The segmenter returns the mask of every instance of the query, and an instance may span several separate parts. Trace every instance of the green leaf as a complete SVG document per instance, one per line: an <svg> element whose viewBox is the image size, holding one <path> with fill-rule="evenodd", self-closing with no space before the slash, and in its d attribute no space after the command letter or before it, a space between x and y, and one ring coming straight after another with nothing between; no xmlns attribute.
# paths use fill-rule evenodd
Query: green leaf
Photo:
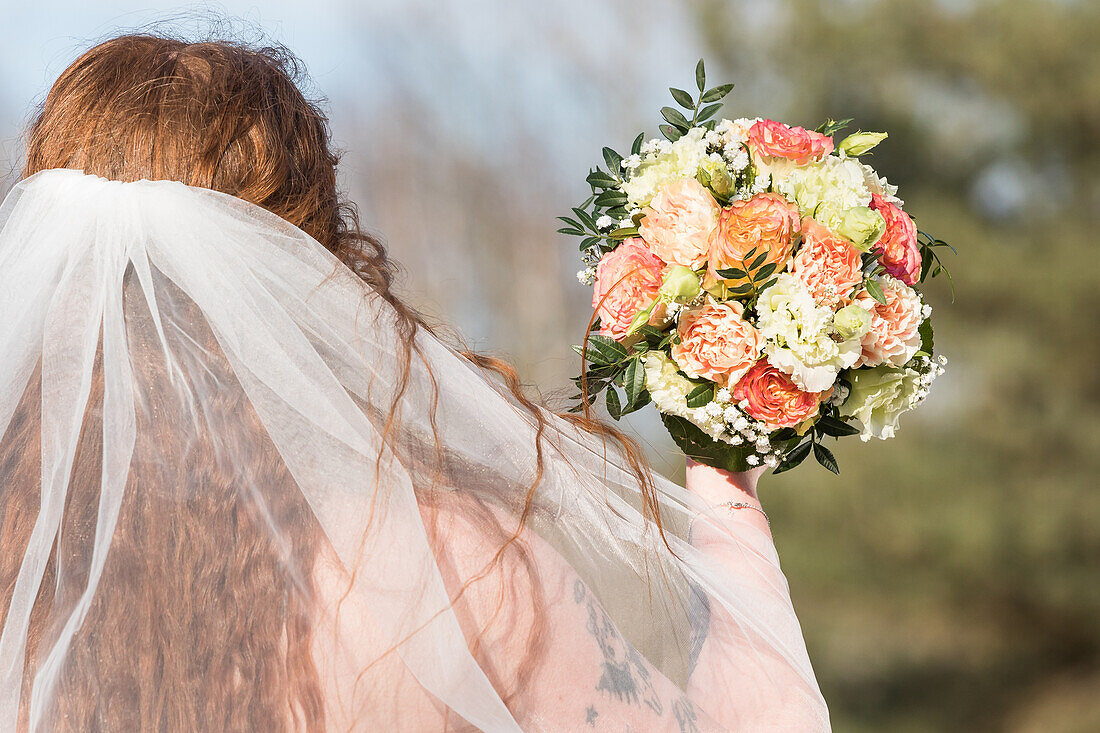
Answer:
<svg viewBox="0 0 1100 733"><path fill-rule="evenodd" d="M622 156L612 149L608 147L604 147L602 150L603 157L610 173L617 175L621 169Z"/></svg>
<svg viewBox="0 0 1100 733"><path fill-rule="evenodd" d="M754 271L761 267L761 266L767 258L768 252L766 251L761 253L756 257L753 260L749 265L749 269Z"/></svg>
<svg viewBox="0 0 1100 733"><path fill-rule="evenodd" d="M622 344L608 337L597 334L591 334L588 339L587 358L591 363L606 365L614 364L628 357L626 349Z"/></svg>
<svg viewBox="0 0 1100 733"><path fill-rule="evenodd" d="M633 143L631 147L631 154L635 155L640 154L641 147L643 143L644 139L644 132L638 134Z"/></svg>
<svg viewBox="0 0 1100 733"><path fill-rule="evenodd" d="M830 136L843 129L849 125L853 121L851 117L838 121L830 119L818 127L815 131L825 135Z"/></svg>
<svg viewBox="0 0 1100 733"><path fill-rule="evenodd" d="M608 236L613 239L624 239L636 236L640 233L636 227L627 227L625 228L618 228L612 231Z"/></svg>
<svg viewBox="0 0 1100 733"><path fill-rule="evenodd" d="M703 464L733 472L745 471L750 468L745 459L749 451L753 450L751 445L734 446L722 441L716 441L692 423L678 416L661 413L661 419L673 440L685 455Z"/></svg>
<svg viewBox="0 0 1100 733"><path fill-rule="evenodd" d="M625 204L628 200L627 195L617 190L609 189L604 191L596 197L595 202L596 206L603 207Z"/></svg>
<svg viewBox="0 0 1100 733"><path fill-rule="evenodd" d="M618 180L607 174L601 171L595 171L587 175L586 182L595 187L602 188L612 188L618 186Z"/></svg>
<svg viewBox="0 0 1100 733"><path fill-rule="evenodd" d="M623 390L626 394L626 404L631 405L638 397L638 393L646 389L646 369L641 363L641 359L631 359L626 366L626 370L623 374Z"/></svg>
<svg viewBox="0 0 1100 733"><path fill-rule="evenodd" d="M695 103L692 95L685 91L677 88L669 88L669 90L676 102L686 109L693 110L695 109Z"/></svg>
<svg viewBox="0 0 1100 733"><path fill-rule="evenodd" d="M918 332L921 338L921 350L930 355L934 354L934 334L931 319L926 319L919 325Z"/></svg>
<svg viewBox="0 0 1100 733"><path fill-rule="evenodd" d="M714 116L723 106L721 103L716 103L708 106L702 109L695 118L696 122L702 122L707 120Z"/></svg>
<svg viewBox="0 0 1100 733"><path fill-rule="evenodd" d="M573 236L584 236L585 232L581 230L567 227L558 228L557 232L561 234Z"/></svg>
<svg viewBox="0 0 1100 733"><path fill-rule="evenodd" d="M606 393L606 407L611 417L617 420L621 417L622 409L619 397L616 389L609 387Z"/></svg>
<svg viewBox="0 0 1100 733"><path fill-rule="evenodd" d="M687 406L691 408L701 407L714 400L714 383L706 383L697 386L688 393L685 398Z"/></svg>
<svg viewBox="0 0 1100 733"><path fill-rule="evenodd" d="M788 452L784 458L772 473L779 474L788 471L802 463L808 455L813 444L807 440Z"/></svg>
<svg viewBox="0 0 1100 733"><path fill-rule="evenodd" d="M594 218L582 208L575 207L572 210L590 231L596 231L597 229Z"/></svg>
<svg viewBox="0 0 1100 733"><path fill-rule="evenodd" d="M599 237L587 237L581 241L580 246L580 250L584 250L589 248L599 243Z"/></svg>
<svg viewBox="0 0 1100 733"><path fill-rule="evenodd" d="M725 97L734 88L734 84L725 84L713 88L705 92L700 99L701 103L715 102Z"/></svg>
<svg viewBox="0 0 1100 733"><path fill-rule="evenodd" d="M643 389L638 395L635 401L627 405L622 408L621 415L625 415L636 411L647 405L651 402L651 397L649 392Z"/></svg>
<svg viewBox="0 0 1100 733"><path fill-rule="evenodd" d="M687 132L691 126L688 120L677 110L671 107L662 107L661 113L665 120L682 132Z"/></svg>
<svg viewBox="0 0 1100 733"><path fill-rule="evenodd" d="M663 124L658 127L668 141L674 142L680 138L683 133L679 130L671 125Z"/></svg>
<svg viewBox="0 0 1100 733"><path fill-rule="evenodd" d="M813 449L815 457L819 464L831 471L835 474L839 475L839 468L835 458L831 451L824 446L818 443L813 443Z"/></svg>
<svg viewBox="0 0 1100 733"><path fill-rule="evenodd" d="M736 268L726 268L717 270L716 272L720 277L728 279L737 279L747 277L747 273L743 270Z"/></svg>
<svg viewBox="0 0 1100 733"><path fill-rule="evenodd" d="M700 59L697 64L695 74L696 81L699 91L702 92L705 88L705 68L703 59Z"/></svg>
<svg viewBox="0 0 1100 733"><path fill-rule="evenodd" d="M623 386L628 406L632 404L637 400L639 395L645 388L645 370L640 358L634 358L628 363L623 376Z"/></svg>
<svg viewBox="0 0 1100 733"><path fill-rule="evenodd" d="M759 281L768 277L777 269L778 263L768 263L758 269L755 274L755 279Z"/></svg>
<svg viewBox="0 0 1100 733"><path fill-rule="evenodd" d="M887 303L884 293L879 283L874 280L866 280L866 288L868 292L875 300L884 305L888 304Z"/></svg>
<svg viewBox="0 0 1100 733"><path fill-rule="evenodd" d="M923 256L920 274L919 281L923 283L927 277L934 263L934 257L931 248L929 247L922 252Z"/></svg>
<svg viewBox="0 0 1100 733"><path fill-rule="evenodd" d="M583 225L579 223L571 218L567 217L559 216L558 219L574 228L583 229Z"/></svg>
<svg viewBox="0 0 1100 733"><path fill-rule="evenodd" d="M859 434L859 430L844 421L829 415L823 415L817 422L815 426L818 431L824 434L834 437L840 437Z"/></svg>

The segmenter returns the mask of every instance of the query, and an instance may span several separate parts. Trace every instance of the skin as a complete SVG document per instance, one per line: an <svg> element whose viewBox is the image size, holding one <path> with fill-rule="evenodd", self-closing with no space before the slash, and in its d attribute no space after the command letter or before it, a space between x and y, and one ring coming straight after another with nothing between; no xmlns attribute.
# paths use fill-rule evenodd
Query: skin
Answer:
<svg viewBox="0 0 1100 733"><path fill-rule="evenodd" d="M567 563L534 533L526 533L523 539L536 563L537 579L543 594L545 644L539 663L510 706L524 731L670 731L677 733L730 730L822 730L816 707L797 698L770 700L760 690L783 689L785 676L791 676L788 688L801 683L781 659L737 666L742 640L729 638L729 629L738 627L713 605L697 631L701 644L685 691L665 677L625 640L597 599ZM525 657L529 635L536 624L531 574L508 558L501 567L470 586L453 607L474 654L499 690L516 690L517 662ZM351 671L319 663L330 701L340 698L342 707L325 713L340 729L375 730L401 722L418 730L441 730L462 722L428 698L394 655L390 655L363 676L356 695L349 696L337 682ZM723 509L716 524L702 519L693 522L690 542L709 558L734 572L781 584L785 600L786 585L776 566L761 559L758 567L745 567L755 561L745 548L730 541L730 534L749 537L766 552L774 552L767 523L759 511ZM483 536L462 514L442 507L421 509L446 585L452 593L486 566L498 544ZM689 462L686 487L712 505L733 500L760 506L755 487L763 470L734 474ZM334 610L347 585L336 563L328 562L318 574L318 586ZM340 608L336 638L371 627L368 609L346 602ZM333 659L334 649L317 648L318 659Z"/></svg>

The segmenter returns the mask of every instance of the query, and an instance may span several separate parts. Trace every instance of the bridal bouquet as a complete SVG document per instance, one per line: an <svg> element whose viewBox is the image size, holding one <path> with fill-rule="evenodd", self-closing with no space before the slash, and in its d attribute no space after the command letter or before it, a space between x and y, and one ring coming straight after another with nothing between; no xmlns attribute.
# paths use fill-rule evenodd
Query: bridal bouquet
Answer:
<svg viewBox="0 0 1100 733"><path fill-rule="evenodd" d="M857 434L864 439L892 437L900 414L920 404L946 360L934 358L931 310L915 286L943 272L936 250L949 245L917 229L891 184L860 159L886 138L886 133L855 132L836 144L832 136L851 121L829 121L813 131L765 119L714 119L732 85L707 88L702 60L696 68L697 95L673 88L669 91L682 110L663 107L662 140L638 136L626 158L604 147L605 168L597 167L586 177L593 195L566 218L561 233L579 237L585 265L578 279L593 286L593 317L582 347L576 411L587 410L601 392L614 419L654 402L669 433L689 457L731 471L765 464L780 472L798 465L812 452L819 463L837 473L836 459L821 440Z"/></svg>

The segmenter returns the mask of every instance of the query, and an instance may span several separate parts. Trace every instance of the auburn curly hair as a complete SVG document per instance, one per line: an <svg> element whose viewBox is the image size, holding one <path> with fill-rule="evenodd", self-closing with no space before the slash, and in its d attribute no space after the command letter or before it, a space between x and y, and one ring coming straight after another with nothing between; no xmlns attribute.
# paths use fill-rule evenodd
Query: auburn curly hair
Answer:
<svg viewBox="0 0 1100 733"><path fill-rule="evenodd" d="M321 532L300 496L289 491L265 518L240 498L239 481L291 481L239 389L214 395L215 409L257 425L253 435L242 437L241 455L255 456L255 465L223 471L201 440L186 451L166 445L157 460L134 460L108 564L85 625L97 633L81 633L73 647L48 722L59 730L325 730L325 707L311 650L314 622L310 581L288 577L288 565L310 574ZM28 130L24 177L50 168L70 168L120 181L165 179L217 190L257 204L301 228L333 253L397 311L407 375L417 330L432 327L392 292L395 268L380 241L360 228L355 207L343 200L337 186L337 163L325 114L300 91L301 66L286 49L221 41L193 43L154 35L125 35L96 45L73 62L56 81ZM94 531L99 487L102 381L98 361L66 501L63 530L53 552L32 613L19 726L26 728L33 675L59 630L55 626L88 572L67 559L66 545ZM6 618L20 564L38 511L41 383L37 369L0 446L0 624ZM465 357L500 380L538 424L536 479L519 500L525 522L542 468L542 434L549 407L526 395L514 368L500 360L460 348ZM617 445L643 489L646 516L660 524L652 481L641 452L628 437L586 414L561 413L563 417ZM181 498L140 489L142 484L161 486L201 474L203 495ZM264 525L270 520L292 529L293 547L277 547ZM175 406L165 403L138 420L166 419ZM210 379L216 386L234 378L227 364ZM142 370L163 369L151 350ZM498 559L520 532L504 537Z"/></svg>

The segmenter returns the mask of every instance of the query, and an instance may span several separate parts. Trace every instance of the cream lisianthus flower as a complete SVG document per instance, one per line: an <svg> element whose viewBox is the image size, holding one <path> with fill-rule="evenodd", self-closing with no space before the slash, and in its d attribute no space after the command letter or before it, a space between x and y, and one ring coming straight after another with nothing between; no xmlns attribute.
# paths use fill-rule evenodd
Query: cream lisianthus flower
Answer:
<svg viewBox="0 0 1100 733"><path fill-rule="evenodd" d="M901 414L911 409L920 402L920 374L912 368L898 368L882 365L874 368L853 370L849 375L851 390L840 410L842 417L855 417L862 424L861 439L867 442L871 438L887 439L893 437Z"/></svg>
<svg viewBox="0 0 1100 733"><path fill-rule="evenodd" d="M775 283L759 296L756 306L758 317L757 327L766 340L765 351L771 364L789 375L800 388L809 392L823 392L833 385L840 370L852 366L861 356L860 339L837 340L833 323L833 309L818 305L809 291L801 282L789 273L778 275Z"/></svg>
<svg viewBox="0 0 1100 733"><path fill-rule="evenodd" d="M856 207L868 207L871 202L871 191L867 188L864 170L858 160L832 156L828 156L819 162L793 168L774 184L785 196L797 203L803 215L814 216L817 209L826 204L831 210L839 212Z"/></svg>

